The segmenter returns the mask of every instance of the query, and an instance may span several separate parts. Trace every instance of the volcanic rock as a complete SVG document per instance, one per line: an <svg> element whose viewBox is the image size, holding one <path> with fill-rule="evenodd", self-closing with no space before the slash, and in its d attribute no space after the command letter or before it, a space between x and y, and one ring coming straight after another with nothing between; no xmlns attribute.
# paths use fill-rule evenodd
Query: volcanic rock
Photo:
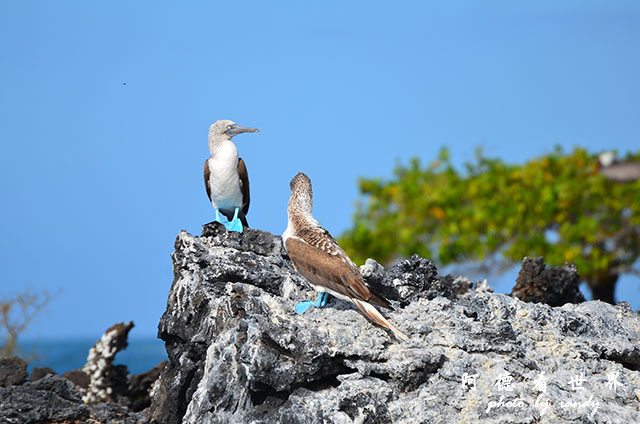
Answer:
<svg viewBox="0 0 640 424"><path fill-rule="evenodd" d="M48 367L34 367L29 377L29 381L33 382L34 381L38 380L49 374L56 374L56 372L52 369Z"/></svg>
<svg viewBox="0 0 640 424"><path fill-rule="evenodd" d="M150 396L150 392L154 383L156 382L165 366L166 366L167 361L163 361L148 371L138 374L129 376L128 393L126 398L121 399L119 403L126 405L132 410L137 412L145 409L150 406L151 401Z"/></svg>
<svg viewBox="0 0 640 424"><path fill-rule="evenodd" d="M121 397L128 397L128 371L126 366L113 364L116 354L127 347L128 332L134 327L133 322L122 323L115 324L107 330L89 351L87 362L82 370L90 379L86 390L81 389L84 395L83 400L88 403L119 401Z"/></svg>
<svg viewBox="0 0 640 424"><path fill-rule="evenodd" d="M325 308L312 308L300 316L293 311L295 303L315 296L309 285L294 270L279 237L252 228L240 233L229 233L218 223L205 226L201 237L179 232L173 253L174 279L158 334L165 342L169 360L153 390L150 420L154 423L404 423L457 422L508 423L640 422L640 344L640 316L623 303L615 306L596 301L553 307L543 303L530 303L505 295L468 289L458 296L449 279L439 278L432 262L415 256L387 270L370 260L360 269L373 290L389 299L395 311L383 311L389 319L410 338L407 342L397 342L388 331L367 321L350 303L332 298Z"/></svg>
<svg viewBox="0 0 640 424"><path fill-rule="evenodd" d="M525 256L523 263L516 280L516 284L512 290L511 295L516 297L525 302L538 302L545 303L551 306L561 306L567 303L580 303L586 301L579 289L580 279L575 265L571 264L566 264L560 267L555 267L547 268L542 257L531 258Z"/></svg>
<svg viewBox="0 0 640 424"><path fill-rule="evenodd" d="M0 422L10 424L68 423L88 423L133 424L146 422L146 416L141 413L132 413L126 408L113 403L102 403L95 405L87 405L83 402L81 393L77 389L72 382L61 376L49 374L36 381L28 382L18 386L12 386L5 388L0 388Z"/></svg>
<svg viewBox="0 0 640 424"><path fill-rule="evenodd" d="M18 357L12 357L8 358L0 358L0 387L7 387L12 385L21 384L26 380L28 374L26 370L27 364L25 361Z"/></svg>

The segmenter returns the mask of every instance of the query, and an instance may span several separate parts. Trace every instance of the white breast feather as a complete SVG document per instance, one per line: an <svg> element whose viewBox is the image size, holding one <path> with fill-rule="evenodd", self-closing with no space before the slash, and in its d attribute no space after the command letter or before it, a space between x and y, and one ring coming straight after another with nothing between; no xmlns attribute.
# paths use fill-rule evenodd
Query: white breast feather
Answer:
<svg viewBox="0 0 640 424"><path fill-rule="evenodd" d="M230 141L227 141L219 146L215 154L208 160L208 164L210 172L209 182L211 189L211 201L214 208L225 210L232 210L236 207L242 207L242 194L240 190L239 179L237 169L238 155L236 146Z"/></svg>

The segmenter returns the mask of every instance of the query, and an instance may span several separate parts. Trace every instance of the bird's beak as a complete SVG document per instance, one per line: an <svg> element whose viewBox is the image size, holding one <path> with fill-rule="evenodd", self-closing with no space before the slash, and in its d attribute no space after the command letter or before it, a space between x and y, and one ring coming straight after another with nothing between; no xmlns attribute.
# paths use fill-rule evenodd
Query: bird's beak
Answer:
<svg viewBox="0 0 640 424"><path fill-rule="evenodd" d="M254 128L250 128L237 125L232 125L232 128L226 131L226 134L230 136L234 136L242 133L251 132L259 132L259 129Z"/></svg>

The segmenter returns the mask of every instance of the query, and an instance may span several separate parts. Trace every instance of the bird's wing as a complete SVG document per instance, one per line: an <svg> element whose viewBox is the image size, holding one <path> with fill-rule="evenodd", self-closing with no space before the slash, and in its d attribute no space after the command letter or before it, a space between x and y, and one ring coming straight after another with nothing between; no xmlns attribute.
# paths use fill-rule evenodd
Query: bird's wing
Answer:
<svg viewBox="0 0 640 424"><path fill-rule="evenodd" d="M391 309L390 305L383 299L372 293L366 285L356 266L332 237L328 240L325 234L315 232L305 232L300 236L289 237L286 241L285 246L292 261L299 272L314 285L322 286L352 299L357 299Z"/></svg>
<svg viewBox="0 0 640 424"><path fill-rule="evenodd" d="M307 243L318 248L324 252L330 255L339 257L345 263L356 270L356 266L343 249L339 245L337 242L326 229L319 227L321 228L314 228L298 231L298 237Z"/></svg>
<svg viewBox="0 0 640 424"><path fill-rule="evenodd" d="M242 158L239 158L237 167L239 179L240 187L243 199L242 211L245 216L248 212L250 203L250 191L249 180L247 170L245 163Z"/></svg>
<svg viewBox="0 0 640 424"><path fill-rule="evenodd" d="M208 161L208 158L205 162L204 167L204 181L207 194L210 201L211 201L211 189L209 184L210 172Z"/></svg>

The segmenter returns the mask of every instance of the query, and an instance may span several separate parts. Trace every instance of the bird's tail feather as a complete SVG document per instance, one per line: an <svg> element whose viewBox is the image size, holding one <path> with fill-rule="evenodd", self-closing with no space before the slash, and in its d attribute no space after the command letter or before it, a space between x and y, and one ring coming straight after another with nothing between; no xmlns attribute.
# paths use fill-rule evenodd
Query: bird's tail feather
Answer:
<svg viewBox="0 0 640 424"><path fill-rule="evenodd" d="M249 228L249 225L246 218L245 214L242 211L239 215L239 217L243 226L243 228Z"/></svg>
<svg viewBox="0 0 640 424"><path fill-rule="evenodd" d="M376 323L391 330L395 336L397 338L403 341L407 341L408 337L392 324L372 305L366 302L361 301L357 299L351 298L352 301L365 316L375 323Z"/></svg>

